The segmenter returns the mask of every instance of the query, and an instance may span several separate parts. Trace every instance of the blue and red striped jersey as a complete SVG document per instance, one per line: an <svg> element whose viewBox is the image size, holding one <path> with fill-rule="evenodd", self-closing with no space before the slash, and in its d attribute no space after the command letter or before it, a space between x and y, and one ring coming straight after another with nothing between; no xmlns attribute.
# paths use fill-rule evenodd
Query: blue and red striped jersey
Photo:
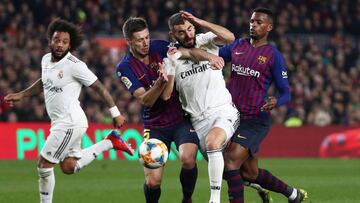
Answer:
<svg viewBox="0 0 360 203"><path fill-rule="evenodd" d="M136 58L129 52L124 56L117 66L116 73L123 85L133 94L137 89L142 87L146 90L150 89L159 76L157 72L158 68L158 63L163 61L163 59L167 54L169 42L161 40L152 40L150 43L149 57L150 61L149 64L145 64ZM179 98L178 93L174 90L170 99L164 102L160 97L152 107L148 107L144 106L142 114L145 128L167 128L184 121L184 115Z"/></svg>
<svg viewBox="0 0 360 203"><path fill-rule="evenodd" d="M265 112L261 112L261 107L266 103L267 93L272 82L274 81L278 92L277 99L277 106L290 102L290 90L288 80L287 70L284 58L277 48L269 44L263 45L259 47L253 47L250 43L250 39L237 39L232 43L221 48L219 54L227 62L231 62L231 75L228 87L234 103L240 112L240 118L243 119L269 118L270 114Z"/></svg>

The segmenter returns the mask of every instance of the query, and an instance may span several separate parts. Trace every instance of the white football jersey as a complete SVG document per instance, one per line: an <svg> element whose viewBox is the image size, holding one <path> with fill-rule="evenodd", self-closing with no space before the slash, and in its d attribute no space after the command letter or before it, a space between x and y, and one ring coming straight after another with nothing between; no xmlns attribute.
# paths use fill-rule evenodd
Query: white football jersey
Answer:
<svg viewBox="0 0 360 203"><path fill-rule="evenodd" d="M86 116L80 105L79 96L81 91L82 85L89 86L94 83L97 79L96 75L88 69L87 65L68 52L66 56L56 63L51 62L51 53L44 55L41 62L42 70L42 74L41 79L42 79L46 109L51 121L51 129L82 127L88 127L88 124Z"/></svg>
<svg viewBox="0 0 360 203"><path fill-rule="evenodd" d="M210 109L232 103L231 95L226 87L223 75L221 70L215 70L211 69L209 61L194 62L190 60L179 60L175 70L175 77L176 89L178 90L183 109L193 117L195 117ZM216 36L213 32L207 32L207 33L196 35L196 47L204 50L215 55L218 55L219 48L213 41Z"/></svg>

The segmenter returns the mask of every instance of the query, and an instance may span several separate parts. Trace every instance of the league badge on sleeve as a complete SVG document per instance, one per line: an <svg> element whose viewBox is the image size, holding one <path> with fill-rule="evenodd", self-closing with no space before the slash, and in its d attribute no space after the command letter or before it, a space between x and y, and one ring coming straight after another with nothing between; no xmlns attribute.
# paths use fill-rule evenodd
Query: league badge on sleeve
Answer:
<svg viewBox="0 0 360 203"><path fill-rule="evenodd" d="M127 77L123 76L122 78L121 76L121 80L125 86L129 89L132 85L132 83Z"/></svg>
<svg viewBox="0 0 360 203"><path fill-rule="evenodd" d="M284 78L288 78L287 73L287 71L282 71L282 77Z"/></svg>

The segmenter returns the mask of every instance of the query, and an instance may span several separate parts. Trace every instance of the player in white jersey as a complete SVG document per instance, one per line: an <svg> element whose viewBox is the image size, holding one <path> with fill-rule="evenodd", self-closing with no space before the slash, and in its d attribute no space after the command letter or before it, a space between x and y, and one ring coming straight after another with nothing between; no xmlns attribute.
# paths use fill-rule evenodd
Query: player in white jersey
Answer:
<svg viewBox="0 0 360 203"><path fill-rule="evenodd" d="M222 74L222 70L213 70L209 61L194 62L189 60L177 60L178 54L175 49L170 48L168 57L170 62L165 59L165 68L169 70L169 80L172 82L164 92L169 95L172 92L174 81L179 94L183 109L190 115L191 121L200 139L200 146L202 153L208 158L208 169L211 194L209 203L220 203L221 186L224 167L224 161L222 151L233 134L239 123L239 118L237 109L233 106L231 96L226 87L224 79ZM234 35L224 27L207 22L194 17L190 13L181 11L182 12L172 15L169 19L170 36L178 42L181 47L190 48L200 48L212 54L218 55L218 49L217 45L222 45L234 41ZM195 35L195 30L193 22L210 31L204 34Z"/></svg>
<svg viewBox="0 0 360 203"><path fill-rule="evenodd" d="M40 201L45 203L52 202L53 191L55 184L55 180L53 168L55 164L60 163L61 170L66 174L72 174L77 172L95 159L97 155L112 148L124 151L132 155L134 150L125 142L120 137L114 130L103 140L83 150L81 148L81 139L85 132L88 126L87 119L78 99L83 85L90 87L99 94L108 107L113 118L115 127L119 128L123 125L125 118L120 113L109 93L98 79L88 68L86 64L78 59L69 52L75 50L81 43L83 38L81 31L78 27L71 23L60 19L55 19L48 27L48 36L51 53L44 55L41 62L42 70L42 77L28 88L18 93L6 95L5 100L11 105L25 97L35 95L44 91L45 101L47 112L51 120L51 125L50 134L45 143L40 155L38 165L39 183Z"/></svg>

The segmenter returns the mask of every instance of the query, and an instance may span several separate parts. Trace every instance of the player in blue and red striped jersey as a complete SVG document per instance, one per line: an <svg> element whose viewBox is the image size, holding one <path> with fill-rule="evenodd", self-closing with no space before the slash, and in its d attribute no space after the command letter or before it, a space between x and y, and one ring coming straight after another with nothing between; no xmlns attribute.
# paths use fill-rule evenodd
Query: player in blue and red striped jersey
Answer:
<svg viewBox="0 0 360 203"><path fill-rule="evenodd" d="M141 18L129 18L124 24L123 29L123 33L130 48L129 52L120 62L117 66L117 73L119 78L126 87L143 105L144 138L156 138L161 140L166 144L169 150L172 141L174 141L179 151L182 168L180 175L180 181L182 185L183 193L183 202L192 202L191 198L195 185L197 177L196 157L199 139L188 118L185 118L178 96L177 92L173 92L170 99L160 97L165 88L167 83L167 74L162 70L160 65L167 53L169 46L169 42L158 40L150 40L149 32L146 21ZM159 200L161 191L160 187L163 173L163 167L155 169L144 168L146 181L144 185L145 198L147 203L155 203ZM224 65L222 57L211 55L199 49L195 50L183 49L179 49L184 57L194 60L196 56L203 60L210 60L214 66L220 67ZM199 55L195 55L197 51Z"/></svg>
<svg viewBox="0 0 360 203"><path fill-rule="evenodd" d="M237 39L231 44L227 45L220 49L219 55L223 57L226 62L231 62L231 74L229 88L234 103L240 112L240 125L232 138L232 141L226 153L225 157L228 161L225 162L225 169L224 178L228 181L230 202L236 203L243 202L243 182L242 178L247 181L256 183L269 190L281 193L287 197L291 203L303 201L307 195L305 191L294 188L288 185L274 176L268 171L264 169L258 168L258 158L256 154L260 144L267 134L270 128L271 123L270 118L270 111L274 108L287 103L290 101L290 93L287 75L286 65L283 57L279 51L275 47L268 43L268 34L273 28L273 14L271 10L264 8L258 8L253 11L250 21L250 39ZM268 96L268 90L273 81L279 93L277 97L272 96ZM239 173L241 167L241 177Z"/></svg>

